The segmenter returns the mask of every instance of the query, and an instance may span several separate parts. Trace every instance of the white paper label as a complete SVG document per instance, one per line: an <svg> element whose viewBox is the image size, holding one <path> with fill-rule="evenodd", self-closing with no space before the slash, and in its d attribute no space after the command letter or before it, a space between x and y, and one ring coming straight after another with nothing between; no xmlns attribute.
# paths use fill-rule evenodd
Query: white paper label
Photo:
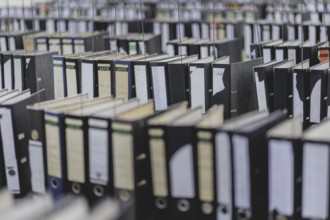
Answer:
<svg viewBox="0 0 330 220"><path fill-rule="evenodd" d="M294 211L294 187L295 183L294 174L294 156L292 144L290 141L284 140L270 140L269 143L269 202L269 211L272 212L275 210L280 213L279 214L291 216Z"/></svg>
<svg viewBox="0 0 330 220"><path fill-rule="evenodd" d="M258 72L255 72L255 80L257 93L258 105L259 111L267 110L267 102L265 86L265 80L260 81Z"/></svg>
<svg viewBox="0 0 330 220"><path fill-rule="evenodd" d="M309 41L310 41L312 45L316 44L316 27L312 25L311 25L307 28L309 28Z"/></svg>
<svg viewBox="0 0 330 220"><path fill-rule="evenodd" d="M276 57L276 61L283 61L284 59L284 51L281 49L276 49L276 53L275 51Z"/></svg>
<svg viewBox="0 0 330 220"><path fill-rule="evenodd" d="M150 139L149 143L150 149L151 171L152 171L153 191L154 196L164 197L168 196L167 175L166 163L165 144L164 140L160 138L156 138L158 139Z"/></svg>
<svg viewBox="0 0 330 220"><path fill-rule="evenodd" d="M144 65L135 65L134 68L135 81L136 93L136 97L139 99L140 103L140 104L147 103L148 101L148 90L147 79L146 66Z"/></svg>
<svg viewBox="0 0 330 220"><path fill-rule="evenodd" d="M216 158L217 192L217 199L219 204L227 206L227 212L223 212L219 209L218 215L218 219L222 219L229 220L232 212L231 208L232 202L232 183L231 174L232 170L231 161L231 149L230 138L228 134L224 133L217 133L215 141L216 145L215 150L216 148Z"/></svg>
<svg viewBox="0 0 330 220"><path fill-rule="evenodd" d="M202 46L201 45L200 50L201 59L205 58L209 56L209 51L207 46Z"/></svg>
<svg viewBox="0 0 330 220"><path fill-rule="evenodd" d="M29 140L29 156L31 175L31 179L32 191L38 193L42 193L42 194L46 193L45 182L44 160L43 155L43 149L42 142Z"/></svg>
<svg viewBox="0 0 330 220"><path fill-rule="evenodd" d="M46 137L47 157L47 161L48 175L60 178L62 177L61 163L62 163L61 153L60 142L60 134L59 129L57 124L59 120L55 117L46 115L45 117L46 123L45 128L46 126Z"/></svg>
<svg viewBox="0 0 330 220"><path fill-rule="evenodd" d="M16 151L14 137L13 124L11 110L9 109L4 108L0 108L0 116L1 114L0 123L2 139L2 145L4 156L4 160L6 172L7 186L10 191L14 194L19 194L20 192L19 174L17 160L16 155Z"/></svg>
<svg viewBox="0 0 330 220"><path fill-rule="evenodd" d="M172 196L175 198L193 198L195 195L194 177L193 158L193 149L191 143L183 146L174 154L170 160L170 177Z"/></svg>
<svg viewBox="0 0 330 220"><path fill-rule="evenodd" d="M22 63L20 58L14 58L14 85L15 83L14 89L19 89L17 90L22 91L23 87L22 82Z"/></svg>
<svg viewBox="0 0 330 220"><path fill-rule="evenodd" d="M245 37L244 38L244 43L245 51L248 58L250 55L250 46L252 42L252 35L251 26L249 25L245 25L244 28Z"/></svg>
<svg viewBox="0 0 330 220"><path fill-rule="evenodd" d="M321 83L321 79L319 79L314 86L310 97L310 122L317 123L319 123L321 119Z"/></svg>
<svg viewBox="0 0 330 220"><path fill-rule="evenodd" d="M224 90L225 88L224 84L224 80L223 80L225 68L213 68L213 96L218 93Z"/></svg>
<svg viewBox="0 0 330 220"><path fill-rule="evenodd" d="M7 46L7 42L6 37L0 37L0 45L1 51L7 51L8 50Z"/></svg>
<svg viewBox="0 0 330 220"><path fill-rule="evenodd" d="M294 62L294 66L296 63L296 50L294 49L288 49L288 58L289 60L293 60Z"/></svg>
<svg viewBox="0 0 330 220"><path fill-rule="evenodd" d="M167 23L163 23L162 26L162 33L161 31L162 37L161 35L162 43L162 50L165 51L166 51L166 47L167 43L169 40L169 24Z"/></svg>
<svg viewBox="0 0 330 220"><path fill-rule="evenodd" d="M11 91L12 89L12 59L8 59L4 64L4 76L5 88L9 90L7 91Z"/></svg>
<svg viewBox="0 0 330 220"><path fill-rule="evenodd" d="M238 135L233 135L234 168L234 173L235 181L234 185L235 195L235 199L237 208L241 208L250 209L251 205L250 189L250 168L249 147L248 138Z"/></svg>
<svg viewBox="0 0 330 220"><path fill-rule="evenodd" d="M158 111L167 109L168 104L167 102L167 98L166 83L164 66L152 66L152 70L151 68L152 74L153 90L154 94L155 104L155 109Z"/></svg>
<svg viewBox="0 0 330 220"><path fill-rule="evenodd" d="M9 37L9 50L16 50L16 46L15 39L14 37Z"/></svg>
<svg viewBox="0 0 330 220"><path fill-rule="evenodd" d="M299 117L301 120L302 123L304 120L303 115L304 111L304 103L302 99L301 101L297 87L297 73L294 73L293 76L293 110L293 114L295 117ZM299 85L302 86L304 85Z"/></svg>
<svg viewBox="0 0 330 220"><path fill-rule="evenodd" d="M263 49L264 63L266 63L270 62L272 58L271 57L271 49L267 48L265 48Z"/></svg>
<svg viewBox="0 0 330 220"><path fill-rule="evenodd" d="M277 25L273 25L272 28L272 40L279 40L281 38L280 33L280 27Z"/></svg>
<svg viewBox="0 0 330 220"><path fill-rule="evenodd" d="M98 66L98 92L99 92L98 96L101 97L108 96L112 94L111 89L111 65L109 64L103 64L99 63Z"/></svg>
<svg viewBox="0 0 330 220"><path fill-rule="evenodd" d="M122 133L113 131L112 135L113 143L113 154L114 176L114 184L116 188L123 189L134 190L135 187L134 182L134 171L133 162L134 158L133 153L133 139L131 133Z"/></svg>
<svg viewBox="0 0 330 220"><path fill-rule="evenodd" d="M88 63L82 62L81 65L81 79L82 93L87 93L90 98L94 97L94 83L95 85L94 78L94 64L92 63Z"/></svg>
<svg viewBox="0 0 330 220"><path fill-rule="evenodd" d="M202 68L197 68L193 66L191 66L190 69L190 73L191 97L191 108L196 108L194 107L202 106L202 112L204 113L206 112L205 99L205 86L204 81L205 83L204 74L204 69Z"/></svg>
<svg viewBox="0 0 330 220"><path fill-rule="evenodd" d="M66 127L65 131L66 139L67 167L68 175L68 180L74 182L85 183L85 171L84 144L83 131L81 127L83 121L75 119L65 119Z"/></svg>
<svg viewBox="0 0 330 220"><path fill-rule="evenodd" d="M167 54L170 56L174 56L175 54L174 45L170 44L167 44Z"/></svg>
<svg viewBox="0 0 330 220"><path fill-rule="evenodd" d="M66 66L66 74L67 92L67 96L70 96L77 95L78 91L77 90L77 81L76 68L75 63L68 63L67 61Z"/></svg>
<svg viewBox="0 0 330 220"><path fill-rule="evenodd" d="M108 148L109 150L108 133L107 129L108 125L107 121L94 119L89 119L89 174L90 182L97 184L106 185L108 182L109 169L108 169L109 161L108 154L109 156Z"/></svg>
<svg viewBox="0 0 330 220"><path fill-rule="evenodd" d="M53 60L53 64L54 78L54 89L55 99L62 98L64 97L64 83L63 66L63 61L57 60Z"/></svg>
<svg viewBox="0 0 330 220"><path fill-rule="evenodd" d="M302 195L302 217L306 219L308 218L313 219L325 219L328 217L329 199L329 147L327 144L315 143L305 143L303 147L303 171L302 178L303 176Z"/></svg>
<svg viewBox="0 0 330 220"><path fill-rule="evenodd" d="M191 27L192 29L192 38L199 39L201 38L201 34L200 27L198 23L193 23Z"/></svg>
<svg viewBox="0 0 330 220"><path fill-rule="evenodd" d="M84 53L85 51L85 41L83 39L79 40L80 39L75 39L74 42L74 52L77 53Z"/></svg>

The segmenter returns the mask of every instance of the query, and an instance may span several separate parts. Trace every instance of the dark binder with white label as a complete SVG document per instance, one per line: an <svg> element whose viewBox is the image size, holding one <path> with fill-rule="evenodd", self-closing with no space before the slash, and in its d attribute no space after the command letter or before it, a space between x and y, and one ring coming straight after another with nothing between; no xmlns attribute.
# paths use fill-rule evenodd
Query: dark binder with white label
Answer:
<svg viewBox="0 0 330 220"><path fill-rule="evenodd" d="M265 111L261 112L254 111L236 117L232 119L226 121L214 134L214 166L215 174L214 183L216 195L216 204L217 208L216 213L216 220L229 219L235 219L236 212L234 212L235 204L234 179L233 160L232 135L236 130L249 124L260 120L268 116L268 112Z"/></svg>
<svg viewBox="0 0 330 220"><path fill-rule="evenodd" d="M170 219L177 220L194 219L198 213L198 205L196 186L195 182L196 176L195 172L197 168L195 163L196 159L196 151L193 147L194 127L201 119L202 108L198 107L189 111L168 125L166 144L167 165L168 173L168 178L170 189L170 203L172 215Z"/></svg>
<svg viewBox="0 0 330 220"><path fill-rule="evenodd" d="M47 173L47 162L46 143L45 128L44 109L59 106L77 103L87 99L88 98L86 94L65 99L55 100L36 103L37 104L27 106L28 123L28 127L29 151L30 162L31 178L31 183L32 191L36 193L45 194L48 188Z"/></svg>
<svg viewBox="0 0 330 220"><path fill-rule="evenodd" d="M293 111L293 106L292 104L293 98L292 91L293 93L292 85L292 81L293 77L292 73L292 69L294 66L294 60L289 60L279 65L274 67L274 110L277 110L282 109L282 110L286 109L288 117L292 117Z"/></svg>
<svg viewBox="0 0 330 220"><path fill-rule="evenodd" d="M189 81L190 95L189 99L191 108L195 108L201 106L202 108L202 112L204 113L211 107L212 91L212 63L215 57L211 56L206 58L195 61L190 63L189 68Z"/></svg>
<svg viewBox="0 0 330 220"><path fill-rule="evenodd" d="M325 121L318 126L311 128L305 132L302 138L302 173L301 210L301 219L305 219L309 220L314 219L329 219L329 166L330 140L327 134L330 128L329 121Z"/></svg>
<svg viewBox="0 0 330 220"><path fill-rule="evenodd" d="M151 175L152 185L151 208L152 218L157 219L161 219L165 220L171 218L172 214L171 203L169 179L167 178L169 173L167 163L166 143L168 127L166 126L180 116L187 113L187 102L183 102L172 106L165 112L149 120L148 121L148 142L150 155Z"/></svg>
<svg viewBox="0 0 330 220"><path fill-rule="evenodd" d="M273 110L274 112L274 75L273 68L278 65L279 65L283 62L281 61L273 61L253 67L255 82L257 94L259 112L260 111L268 109L272 112Z"/></svg>
<svg viewBox="0 0 330 220"><path fill-rule="evenodd" d="M309 71L310 65L309 60L307 60L293 67L292 72L292 84L293 106L292 108L294 117L298 117L300 118L302 123L304 123L304 128L305 128L309 126L310 116L310 111L309 107L310 103L309 84L310 76Z"/></svg>
<svg viewBox="0 0 330 220"><path fill-rule="evenodd" d="M193 55L188 57L168 63L168 74L167 72L168 79L169 105L170 105L187 100L188 102L189 98L190 87L189 84L189 65L190 63L198 60L198 55Z"/></svg>
<svg viewBox="0 0 330 220"><path fill-rule="evenodd" d="M30 192L31 188L29 164L28 146L28 125L21 122L27 120L27 116L26 105L32 104L38 102L45 100L45 90L40 91L31 95L30 91L27 90L13 97L2 102L0 109L1 119L1 125L2 147L6 172L7 185L9 189L14 195L16 197L23 197Z"/></svg>
<svg viewBox="0 0 330 220"><path fill-rule="evenodd" d="M309 87L310 107L309 111L310 111L310 120L311 125L316 124L314 123L319 123L323 120L328 118L328 109L329 103L328 99L329 89L329 71L330 65L329 60L320 64L314 66L310 68L309 79Z"/></svg>
<svg viewBox="0 0 330 220"><path fill-rule="evenodd" d="M113 171L112 148L112 131L111 127L113 118L122 113L130 110L135 108L139 105L139 101L136 99L132 99L127 102L115 106L92 114L88 118L88 145L89 157L88 161L89 173L88 177L89 181L88 190L89 188L89 193L88 197L92 204L94 204L107 197L108 196L114 196L114 178Z"/></svg>
<svg viewBox="0 0 330 220"><path fill-rule="evenodd" d="M147 141L147 120L158 114L154 112L154 107L153 100L147 103L129 111L121 114L114 118L112 124L112 153L114 180L114 195L119 201L120 209L125 210L129 207L131 208L127 211L134 216L136 220L142 220L150 218L151 212L149 212L151 199L151 189L150 164L149 151ZM132 204L136 204L133 207Z"/></svg>
<svg viewBox="0 0 330 220"><path fill-rule="evenodd" d="M237 129L232 136L233 159L235 202L234 215L242 219L268 219L268 183L267 173L268 167L266 155L267 155L267 143L265 137L266 131L286 119L286 114L280 111L277 111L266 117Z"/></svg>
<svg viewBox="0 0 330 220"><path fill-rule="evenodd" d="M269 130L267 133L268 163L268 207L269 219L285 218L290 219L301 219L301 188L302 168L302 155L301 140L303 133L302 124L298 118L293 118L283 122Z"/></svg>

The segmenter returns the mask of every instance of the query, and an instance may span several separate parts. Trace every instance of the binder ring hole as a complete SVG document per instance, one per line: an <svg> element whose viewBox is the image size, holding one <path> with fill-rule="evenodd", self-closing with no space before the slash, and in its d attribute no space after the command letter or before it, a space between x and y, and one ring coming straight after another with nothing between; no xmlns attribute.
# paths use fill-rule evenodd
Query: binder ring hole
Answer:
<svg viewBox="0 0 330 220"><path fill-rule="evenodd" d="M224 206L220 206L220 209L223 214L227 214L228 212L228 211L227 207L223 205Z"/></svg>
<svg viewBox="0 0 330 220"><path fill-rule="evenodd" d="M97 185L95 186L94 186L93 190L95 195L99 197L102 197L104 194L104 188L101 186Z"/></svg>
<svg viewBox="0 0 330 220"><path fill-rule="evenodd" d="M202 206L202 212L205 214L211 214L213 212L213 208L211 204L209 203L203 203Z"/></svg>
<svg viewBox="0 0 330 220"><path fill-rule="evenodd" d="M238 210L237 216L239 220L246 220L248 216L247 217L247 213L243 210Z"/></svg>
<svg viewBox="0 0 330 220"><path fill-rule="evenodd" d="M51 182L51 186L55 189L59 188L58 187L58 181L56 179L52 179Z"/></svg>
<svg viewBox="0 0 330 220"><path fill-rule="evenodd" d="M119 198L123 201L128 201L130 199L130 195L128 191L120 191L119 194Z"/></svg>
<svg viewBox="0 0 330 220"><path fill-rule="evenodd" d="M177 204L178 209L183 212L187 212L190 208L190 203L186 200L179 200Z"/></svg>
<svg viewBox="0 0 330 220"><path fill-rule="evenodd" d="M165 199L157 199L156 202L156 207L160 209L165 209L167 207L167 203Z"/></svg>
<svg viewBox="0 0 330 220"><path fill-rule="evenodd" d="M72 191L77 194L79 194L81 191L81 186L79 184L75 183L73 183L72 186Z"/></svg>

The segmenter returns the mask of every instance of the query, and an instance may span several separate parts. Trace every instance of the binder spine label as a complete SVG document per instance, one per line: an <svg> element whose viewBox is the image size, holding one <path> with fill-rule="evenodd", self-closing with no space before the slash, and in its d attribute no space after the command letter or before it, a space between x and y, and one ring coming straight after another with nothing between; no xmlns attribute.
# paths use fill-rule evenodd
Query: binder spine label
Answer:
<svg viewBox="0 0 330 220"><path fill-rule="evenodd" d="M108 122L104 120L89 119L89 176L90 182L95 184L106 185L109 179L108 174L109 176L109 157L108 159L109 151L108 131L107 130L108 126Z"/></svg>
<svg viewBox="0 0 330 220"><path fill-rule="evenodd" d="M76 67L75 63L70 62L66 62L66 72L67 92L67 96L72 96L77 94L78 93L77 86L78 85L76 71Z"/></svg>
<svg viewBox="0 0 330 220"><path fill-rule="evenodd" d="M294 161L293 148L291 142L287 140L270 140L269 143L269 207L269 211L272 212L276 210L279 214L283 215L290 216L294 213L294 187L295 183L294 174Z"/></svg>
<svg viewBox="0 0 330 220"><path fill-rule="evenodd" d="M53 60L53 64L54 78L54 86L55 92L54 90L55 96L55 98L63 98L64 96L64 82L63 65L63 61L59 60Z"/></svg>
<svg viewBox="0 0 330 220"><path fill-rule="evenodd" d="M12 76L12 59L8 59L4 64L4 78L5 78L4 80L5 88L9 90L7 91L11 91L12 89L12 79L13 81Z"/></svg>
<svg viewBox="0 0 330 220"><path fill-rule="evenodd" d="M224 84L224 80L223 80L225 68L213 68L213 96L214 96L218 93L222 92L225 88Z"/></svg>
<svg viewBox="0 0 330 220"><path fill-rule="evenodd" d="M327 144L315 143L310 143L306 142L303 147L303 171L302 175L303 179L302 192L302 218L307 219L307 218L314 219L324 219L328 218L329 206L329 147Z"/></svg>
<svg viewBox="0 0 330 220"><path fill-rule="evenodd" d="M172 197L177 198L194 198L195 196L194 174L193 163L193 150L191 144L187 144L179 148L170 160L170 177Z"/></svg>
<svg viewBox="0 0 330 220"><path fill-rule="evenodd" d="M61 161L62 161L61 157L60 142L60 134L58 125L58 121L57 117L48 115L45 115L46 138L47 156L47 162L48 174L49 176L53 176L58 178L62 178Z"/></svg>
<svg viewBox="0 0 330 220"><path fill-rule="evenodd" d="M258 105L259 111L267 110L267 102L266 95L265 84L265 80L261 80L260 81L258 72L255 72L254 75L255 75L255 79L257 94Z"/></svg>
<svg viewBox="0 0 330 220"><path fill-rule="evenodd" d="M148 99L148 89L147 78L146 65L135 65L134 68L135 80L136 92L136 96L139 100L141 104L146 103L147 103Z"/></svg>
<svg viewBox="0 0 330 220"><path fill-rule="evenodd" d="M45 51L49 50L47 48L47 43L46 39L40 38L35 41L37 41L36 43L37 51Z"/></svg>
<svg viewBox="0 0 330 220"><path fill-rule="evenodd" d="M153 83L152 83L154 95L155 103L155 108L158 112L158 110L163 110L167 109L167 104L168 106L167 99L168 99L167 95L166 86L165 71L165 67L163 66L152 66L152 79Z"/></svg>
<svg viewBox="0 0 330 220"><path fill-rule="evenodd" d="M98 64L98 89L99 97L102 97L111 95L111 65L109 64Z"/></svg>
<svg viewBox="0 0 330 220"><path fill-rule="evenodd" d="M198 156L198 163L199 185L199 196L200 200L207 202L212 202L214 199L214 193L213 191L214 187L213 182L214 184L213 167L213 145L211 141L212 135L210 132L198 132L198 142L197 146Z"/></svg>
<svg viewBox="0 0 330 220"><path fill-rule="evenodd" d="M83 131L82 127L83 123L82 120L77 119L65 118L66 127L65 131L66 137L66 142L67 162L68 180L74 182L85 183L85 169L84 144Z"/></svg>
<svg viewBox="0 0 330 220"><path fill-rule="evenodd" d="M193 66L191 66L190 69L190 76L191 96L191 108L196 108L194 107L202 106L202 111L204 114L206 110L205 101L205 95L206 97L205 90L205 86L204 69Z"/></svg>
<svg viewBox="0 0 330 220"><path fill-rule="evenodd" d="M114 182L115 188L127 190L134 190L135 187L134 182L134 166L133 162L134 158L133 147L133 138L131 133L132 129L131 125L122 124L116 123L112 124L113 131L112 135L113 145L113 154L114 176Z"/></svg>
<svg viewBox="0 0 330 220"><path fill-rule="evenodd" d="M129 42L129 55L134 55L138 53L137 48L137 43L135 42Z"/></svg>
<svg viewBox="0 0 330 220"><path fill-rule="evenodd" d="M303 116L304 110L304 103L300 96L298 88L298 75L299 74L295 73L293 75L293 110L293 115L296 117L300 117L302 123L304 120ZM299 86L304 86L302 85L301 85Z"/></svg>
<svg viewBox="0 0 330 220"><path fill-rule="evenodd" d="M153 188L153 192L154 196L161 197L168 197L167 179L166 160L165 145L163 134L164 133L162 129L150 129L149 131L150 139L149 143L150 149L152 178Z"/></svg>
<svg viewBox="0 0 330 220"><path fill-rule="evenodd" d="M128 74L129 68L128 70L128 65L122 64L116 64L115 80L116 82L116 97L119 98L123 98L124 100L128 100L129 92L128 94L129 86L129 78Z"/></svg>
<svg viewBox="0 0 330 220"><path fill-rule="evenodd" d="M29 156L31 175L31 179L32 191L34 192L43 194L46 193L45 182L44 162L43 153L43 149L42 142L38 141L29 140Z"/></svg>
<svg viewBox="0 0 330 220"><path fill-rule="evenodd" d="M227 133L221 132L216 135L215 139L216 163L217 195L217 200L220 205L223 209L218 209L218 214L217 212L218 219L231 219L232 207L232 183L231 174L232 170L231 155L231 149L230 138ZM222 211L226 209L226 212Z"/></svg>
<svg viewBox="0 0 330 220"><path fill-rule="evenodd" d="M234 185L236 206L239 208L249 209L251 208L250 187L250 168L249 149L249 145L248 140L246 137L238 135L233 135L234 168L234 173L235 181Z"/></svg>
<svg viewBox="0 0 330 220"><path fill-rule="evenodd" d="M17 90L22 91L23 87L22 82L22 76L23 78L22 71L22 59L20 58L14 58L14 82L15 86L14 84L14 89L19 89Z"/></svg>
<svg viewBox="0 0 330 220"><path fill-rule="evenodd" d="M85 51L85 41L82 39L75 39L74 42L74 52L77 53L84 53Z"/></svg>
<svg viewBox="0 0 330 220"><path fill-rule="evenodd" d="M81 87L82 93L87 93L90 98L94 97L94 88L95 84L94 79L94 63L88 63L82 62L81 65L81 83L82 89Z"/></svg>
<svg viewBox="0 0 330 220"><path fill-rule="evenodd" d="M18 164L16 154L13 126L11 110L9 109L4 108L0 108L0 113L1 117L0 122L2 138L2 146L4 155L4 160L6 172L7 185L10 191L15 194L19 194L21 189L20 190L19 175Z"/></svg>
<svg viewBox="0 0 330 220"><path fill-rule="evenodd" d="M321 79L318 79L312 90L310 98L310 122L315 123L319 123L321 119Z"/></svg>

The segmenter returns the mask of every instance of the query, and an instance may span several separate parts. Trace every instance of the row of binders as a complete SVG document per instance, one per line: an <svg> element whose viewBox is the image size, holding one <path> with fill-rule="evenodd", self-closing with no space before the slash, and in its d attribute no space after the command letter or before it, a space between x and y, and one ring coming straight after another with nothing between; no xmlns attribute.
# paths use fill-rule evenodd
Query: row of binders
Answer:
<svg viewBox="0 0 330 220"><path fill-rule="evenodd" d="M55 202L49 195L45 195L37 197L29 196L17 202L15 202L10 192L6 189L1 189L0 194L0 200L1 204L0 213L0 218L3 220L21 220L26 219L33 220L52 220L59 219L82 220L124 220L125 212L120 211L119 208L118 203L108 198L100 202L90 209L88 203L84 197L68 195Z"/></svg>
<svg viewBox="0 0 330 220"><path fill-rule="evenodd" d="M88 93L89 97L102 97L111 95L117 98L122 98L127 100L135 97L139 99L141 103L145 103L150 99L155 99L155 110L165 110L168 106L185 100L189 102L190 107L203 106L204 114L213 104L225 104L225 118L246 112L257 109L257 96L255 87L246 85L254 85L253 66L262 64L262 58L242 62L230 63L231 57L225 56L215 60L212 55L202 59L198 59L198 55L186 56L150 55L144 54L127 56L121 53L107 53L101 52L98 54L86 54L63 56L53 56L54 70L54 78L55 98L61 98L81 93Z"/></svg>
<svg viewBox="0 0 330 220"><path fill-rule="evenodd" d="M153 100L141 105L137 99L126 101L109 97L90 99L84 94L57 100L44 101L44 90L32 94L28 91L17 93L2 91L0 110L1 145L4 162L1 169L1 185L6 185L16 197L21 197L32 191L41 195L49 191L57 200L69 193L85 196L92 205L108 195L118 199L120 210L127 210L128 219L178 219L276 219L280 218L305 219L327 219L329 202L329 143L328 132L330 128L330 122L326 121L305 131L299 118L287 119L287 112L275 111L273 113L252 111L224 121L224 110L222 105L213 107L203 115L201 107L187 108L187 101L170 106L166 111L156 111Z"/></svg>

